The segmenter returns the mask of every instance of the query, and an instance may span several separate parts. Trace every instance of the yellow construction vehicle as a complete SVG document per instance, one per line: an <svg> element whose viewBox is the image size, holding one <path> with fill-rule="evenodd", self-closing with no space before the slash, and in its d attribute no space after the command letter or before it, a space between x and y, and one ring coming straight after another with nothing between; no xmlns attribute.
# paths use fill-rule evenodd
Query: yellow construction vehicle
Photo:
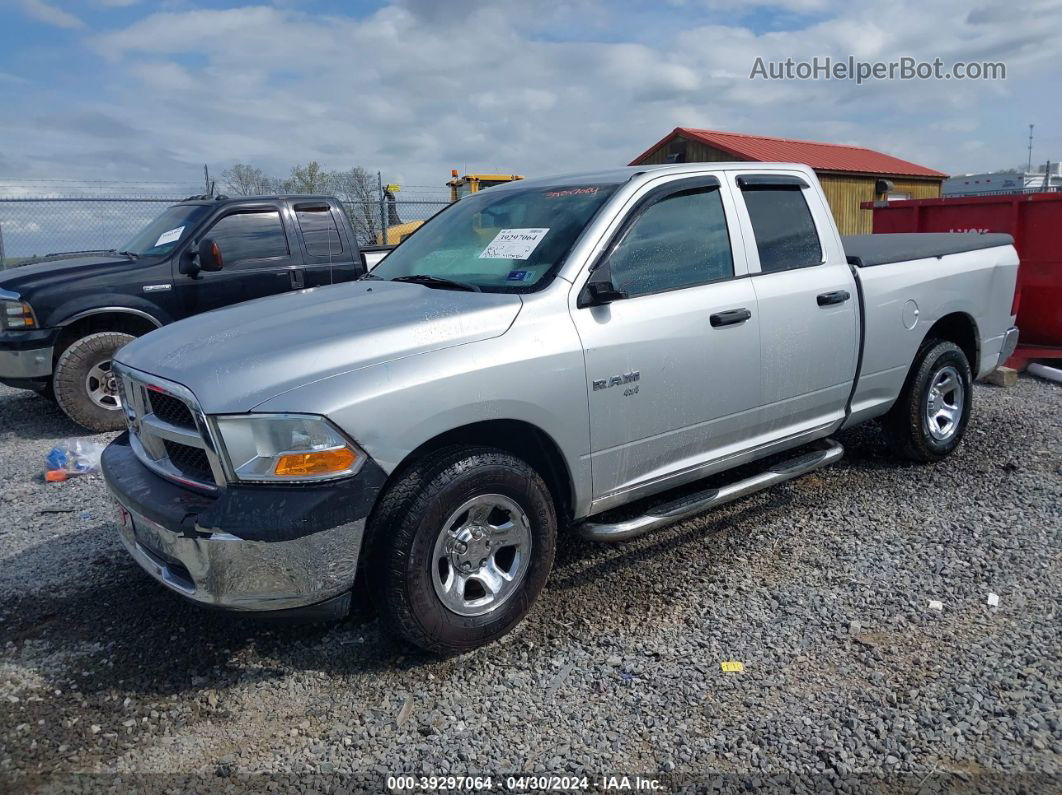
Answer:
<svg viewBox="0 0 1062 795"><path fill-rule="evenodd" d="M457 169L451 169L451 179L445 184L451 189L450 201L455 202L462 197L496 185L523 179L522 175L490 174L466 174L460 177ZM400 243L424 223L423 219L401 223L392 223L387 227L386 235L377 233L377 241L379 245L389 244L394 245ZM392 222L398 219L393 194L389 191L390 212Z"/></svg>
<svg viewBox="0 0 1062 795"><path fill-rule="evenodd" d="M524 176L516 175L494 174L467 174L462 177L458 175L458 171L454 168L451 172L451 178L446 184L451 188L451 202L455 202L462 197L471 193L475 193L483 189L513 181L522 180Z"/></svg>

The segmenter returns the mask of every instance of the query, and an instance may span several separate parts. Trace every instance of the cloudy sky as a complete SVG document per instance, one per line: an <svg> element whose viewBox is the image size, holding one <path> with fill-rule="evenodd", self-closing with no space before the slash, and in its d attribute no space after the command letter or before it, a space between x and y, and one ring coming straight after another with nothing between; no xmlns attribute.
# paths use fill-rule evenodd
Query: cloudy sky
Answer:
<svg viewBox="0 0 1062 795"><path fill-rule="evenodd" d="M518 0L393 0L282 0L242 4L188 0L0 0L0 91L4 121L0 139L0 179L197 180L204 162L216 172L239 160L285 175L293 163L313 159L332 169L360 165L383 172L385 180L411 184L441 184L452 168L540 174L625 163L675 126L693 126L858 144L876 148L952 173L1014 166L1024 161L1028 123L1036 123L1035 160L1061 159L1062 0L874 0L766 0L761 4L730 0ZM875 60L900 58L1006 62L1006 81L765 82L748 78L755 59L827 57Z"/></svg>

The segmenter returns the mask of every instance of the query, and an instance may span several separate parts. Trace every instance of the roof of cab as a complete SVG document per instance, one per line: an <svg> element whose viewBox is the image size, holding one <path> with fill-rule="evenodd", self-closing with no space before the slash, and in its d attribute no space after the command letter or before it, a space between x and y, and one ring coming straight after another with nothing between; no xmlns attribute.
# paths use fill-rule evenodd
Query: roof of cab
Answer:
<svg viewBox="0 0 1062 795"><path fill-rule="evenodd" d="M809 166L797 163L733 161L735 162L702 162L667 165L624 166L609 169L531 178L491 187L490 192L518 190L529 188L562 187L581 185L608 185L621 184L640 176L650 177L670 174L701 173L724 170L761 171L784 170L811 173Z"/></svg>
<svg viewBox="0 0 1062 795"><path fill-rule="evenodd" d="M332 196L317 194L272 194L268 195L234 196L219 195L212 197L204 195L193 196L176 203L186 205L192 204L207 205L221 205L247 202L290 201L316 201L327 202L336 200Z"/></svg>

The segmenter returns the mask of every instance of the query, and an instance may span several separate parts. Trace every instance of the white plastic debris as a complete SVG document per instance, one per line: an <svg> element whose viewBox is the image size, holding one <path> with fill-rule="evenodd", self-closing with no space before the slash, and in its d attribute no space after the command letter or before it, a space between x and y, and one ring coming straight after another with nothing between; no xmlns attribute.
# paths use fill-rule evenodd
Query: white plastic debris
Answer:
<svg viewBox="0 0 1062 795"><path fill-rule="evenodd" d="M936 600L929 600L928 605L929 609L937 611L942 611L943 607L943 602Z"/></svg>
<svg viewBox="0 0 1062 795"><path fill-rule="evenodd" d="M992 607L997 607L999 604L1000 598L997 594L990 592L987 596L987 604Z"/></svg>

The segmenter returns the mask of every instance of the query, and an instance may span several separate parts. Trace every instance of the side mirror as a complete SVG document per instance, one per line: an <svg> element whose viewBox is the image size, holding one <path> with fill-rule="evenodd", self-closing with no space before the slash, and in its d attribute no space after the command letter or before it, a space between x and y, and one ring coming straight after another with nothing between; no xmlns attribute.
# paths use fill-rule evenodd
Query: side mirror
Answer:
<svg viewBox="0 0 1062 795"><path fill-rule="evenodd" d="M219 246L212 238L203 238L198 245L198 269L202 271L213 272L222 270L223 266L223 257Z"/></svg>
<svg viewBox="0 0 1062 795"><path fill-rule="evenodd" d="M628 299L629 295L626 291L616 288L611 279L611 269L607 261L595 268L589 280L580 293L577 303L578 308L583 308L594 306L606 305L618 300Z"/></svg>

